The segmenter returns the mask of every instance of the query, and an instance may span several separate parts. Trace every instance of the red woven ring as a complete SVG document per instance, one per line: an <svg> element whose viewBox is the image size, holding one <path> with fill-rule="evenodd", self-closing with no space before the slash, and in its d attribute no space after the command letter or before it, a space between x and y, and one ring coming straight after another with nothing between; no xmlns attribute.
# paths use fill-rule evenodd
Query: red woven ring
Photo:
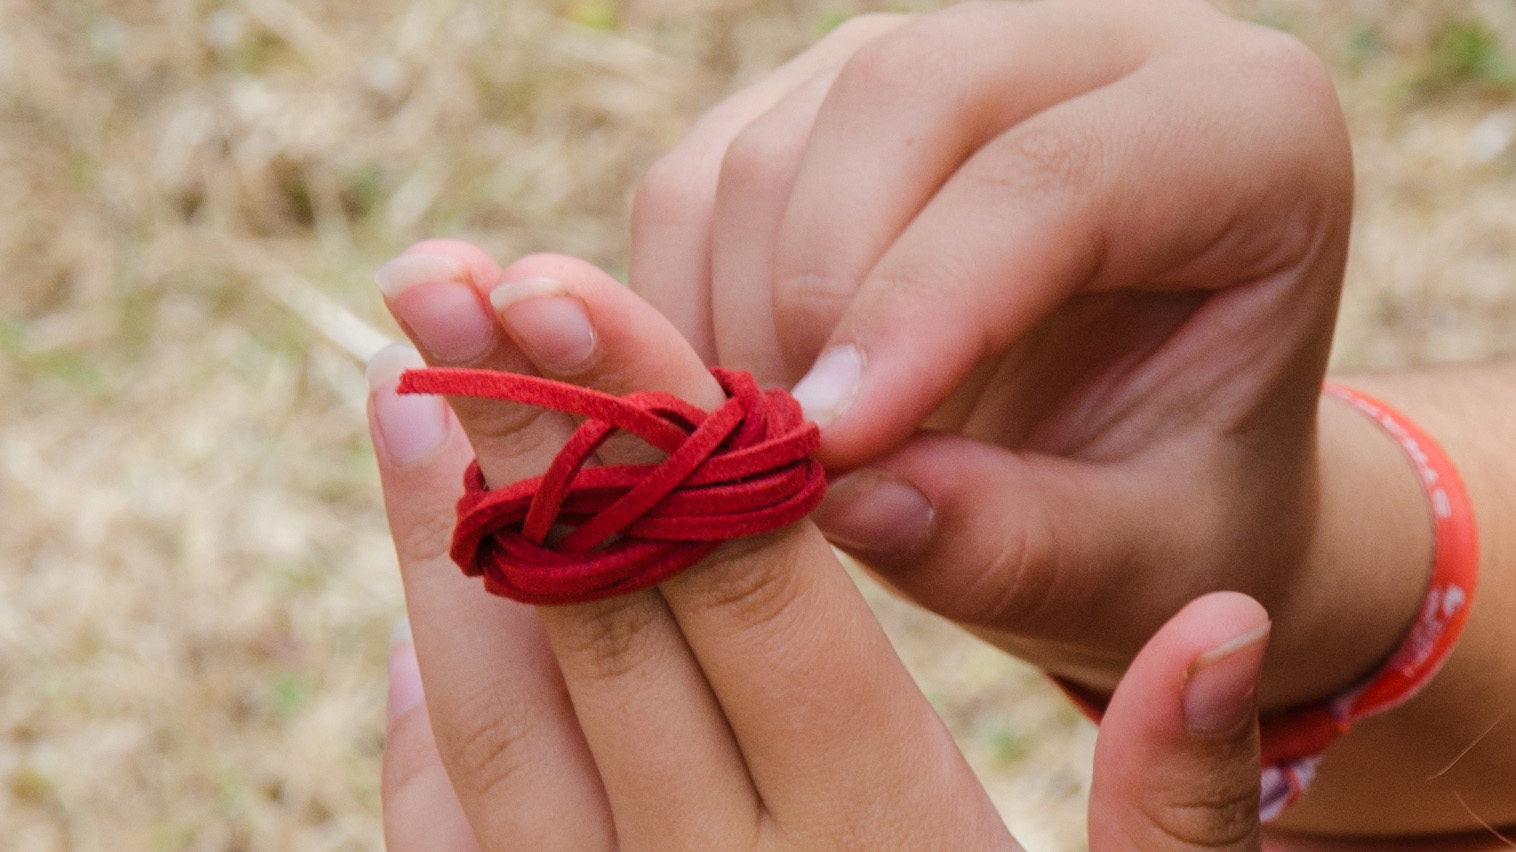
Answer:
<svg viewBox="0 0 1516 852"><path fill-rule="evenodd" d="M600 599L650 587L705 558L724 540L772 531L801 520L820 502L826 488L823 468L809 456L819 445L819 428L803 419L798 402L781 389L760 391L748 372L711 368L729 399L709 413L664 392L640 392L621 397L537 377L480 370L435 368L404 372L398 393L426 393L508 400L586 417L543 474L491 492L476 460L465 474L465 493L459 501L451 555L468 576L482 576L488 592L531 604L562 604ZM668 456L660 463L584 467L592 455L617 428L635 434Z"/></svg>

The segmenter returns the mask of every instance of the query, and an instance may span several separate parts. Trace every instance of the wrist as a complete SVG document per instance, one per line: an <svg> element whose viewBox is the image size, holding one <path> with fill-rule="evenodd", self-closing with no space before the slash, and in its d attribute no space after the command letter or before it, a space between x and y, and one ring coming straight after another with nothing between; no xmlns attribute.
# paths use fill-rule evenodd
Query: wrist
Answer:
<svg viewBox="0 0 1516 852"><path fill-rule="evenodd" d="M1322 396L1318 413L1317 492L1315 520L1300 571L1277 611L1271 665L1259 692L1263 712L1312 703L1333 696L1375 670L1399 645L1419 612L1432 562L1433 530L1427 496L1414 466L1396 441L1371 419L1340 400Z"/></svg>
<svg viewBox="0 0 1516 852"><path fill-rule="evenodd" d="M1352 377L1348 384L1387 402L1432 438L1448 456L1464 484L1478 528L1478 588L1466 624L1442 670L1410 701L1363 724L1331 750L1314 787L1280 825L1310 831L1419 833L1452 830L1516 822L1516 808L1509 794L1516 729L1498 723L1516 696L1516 655L1512 654L1510 613L1516 609L1516 548L1508 519L1516 515L1516 465L1511 464L1511 388L1516 385L1516 364L1510 361Z"/></svg>

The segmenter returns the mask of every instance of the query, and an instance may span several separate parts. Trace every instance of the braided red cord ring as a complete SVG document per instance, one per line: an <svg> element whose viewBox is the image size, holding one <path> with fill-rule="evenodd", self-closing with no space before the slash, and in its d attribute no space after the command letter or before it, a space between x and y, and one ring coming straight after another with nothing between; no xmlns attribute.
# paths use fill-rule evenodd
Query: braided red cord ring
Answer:
<svg viewBox="0 0 1516 852"><path fill-rule="evenodd" d="M483 576L486 591L529 604L565 604L621 595L652 586L704 559L725 540L773 531L803 519L820 502L826 487L823 467L809 456L819 445L819 428L804 420L798 403L782 389L759 390L750 373L713 367L711 371L729 398L709 413L665 392L641 391L621 397L538 377L482 370L435 368L404 372L397 391L403 394L426 393L508 400L586 417L543 474L490 491L476 459L467 470L450 553L468 576ZM584 467L588 460L617 429L633 433L667 456L661 463Z"/></svg>

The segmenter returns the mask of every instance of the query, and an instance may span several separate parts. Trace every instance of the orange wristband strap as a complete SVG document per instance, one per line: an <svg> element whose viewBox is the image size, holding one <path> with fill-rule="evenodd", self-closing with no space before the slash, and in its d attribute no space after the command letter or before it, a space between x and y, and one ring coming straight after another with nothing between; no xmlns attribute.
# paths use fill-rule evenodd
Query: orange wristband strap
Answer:
<svg viewBox="0 0 1516 852"><path fill-rule="evenodd" d="M1401 413L1374 397L1328 381L1322 392L1346 402L1375 421L1398 442L1414 464L1428 496L1433 524L1434 555L1429 584L1415 623L1383 666L1350 688L1322 702L1269 715L1261 720L1262 772L1261 817L1272 820L1307 788L1327 747L1360 720L1394 708L1413 698L1447 661L1467 620L1478 577L1479 551L1475 514L1461 478L1448 456L1435 441ZM1057 678L1053 679L1086 715L1098 722L1109 699Z"/></svg>
<svg viewBox="0 0 1516 852"><path fill-rule="evenodd" d="M1434 556L1429 584L1417 619L1389 660L1369 678L1323 703L1263 719L1264 819L1272 818L1297 799L1311 779L1326 747L1361 719L1392 709L1413 698L1445 664L1466 622L1477 582L1479 562L1477 527L1473 507L1458 471L1439 444L1402 414L1377 398L1329 381L1323 393L1351 404L1395 438L1414 464L1429 498L1433 527Z"/></svg>

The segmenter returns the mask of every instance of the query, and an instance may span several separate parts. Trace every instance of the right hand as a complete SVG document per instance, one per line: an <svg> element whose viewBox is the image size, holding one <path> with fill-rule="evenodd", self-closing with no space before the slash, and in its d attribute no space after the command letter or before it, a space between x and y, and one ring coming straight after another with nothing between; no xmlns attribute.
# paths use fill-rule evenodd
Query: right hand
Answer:
<svg viewBox="0 0 1516 852"><path fill-rule="evenodd" d="M824 428L821 458L835 470L848 470L816 517L829 537L911 598L1053 672L1109 692L1147 637L1187 601L1217 588L1245 591L1265 603L1276 621L1276 639L1262 693L1266 708L1319 699L1364 673L1396 643L1425 580L1413 545L1401 548L1408 574L1378 581L1376 597L1341 596L1352 571L1331 561L1318 509L1332 476L1318 462L1317 407L1346 254L1353 182L1349 141L1329 78L1310 51L1281 33L1231 19L1197 0L1047 0L1031 3L967 3L920 16L857 18L767 78L716 107L649 172L635 202L631 285L676 323L708 362L752 370L762 381L788 385L812 369L794 391ZM1372 513L1376 494L1355 505Z"/></svg>

